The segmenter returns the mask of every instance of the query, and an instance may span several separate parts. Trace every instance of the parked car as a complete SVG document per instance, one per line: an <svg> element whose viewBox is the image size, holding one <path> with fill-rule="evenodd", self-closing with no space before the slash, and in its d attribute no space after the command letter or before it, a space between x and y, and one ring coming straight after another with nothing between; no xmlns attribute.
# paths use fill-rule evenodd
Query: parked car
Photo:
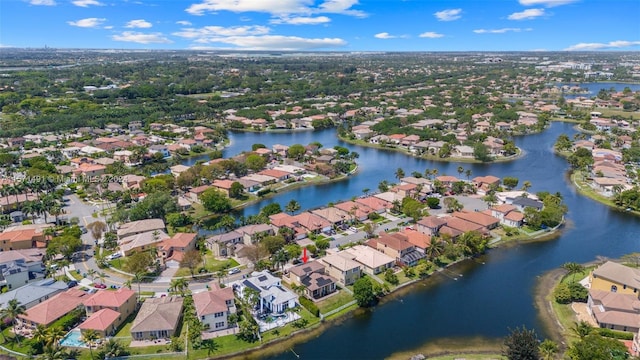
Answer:
<svg viewBox="0 0 640 360"><path fill-rule="evenodd" d="M72 280L68 282L67 285L69 288L74 287L78 285L78 282L74 280Z"/></svg>
<svg viewBox="0 0 640 360"><path fill-rule="evenodd" d="M121 253L114 253L112 254L108 256L107 255L107 260L112 260L117 259L123 256L122 255Z"/></svg>
<svg viewBox="0 0 640 360"><path fill-rule="evenodd" d="M229 276L230 275L236 274L241 272L241 270L237 268L235 268L228 271Z"/></svg>
<svg viewBox="0 0 640 360"><path fill-rule="evenodd" d="M94 283L93 287L94 286L96 288L102 289L106 289L107 288L106 284L100 283Z"/></svg>
<svg viewBox="0 0 640 360"><path fill-rule="evenodd" d="M85 226L79 226L80 230L81 230L82 234L86 234L88 231Z"/></svg>

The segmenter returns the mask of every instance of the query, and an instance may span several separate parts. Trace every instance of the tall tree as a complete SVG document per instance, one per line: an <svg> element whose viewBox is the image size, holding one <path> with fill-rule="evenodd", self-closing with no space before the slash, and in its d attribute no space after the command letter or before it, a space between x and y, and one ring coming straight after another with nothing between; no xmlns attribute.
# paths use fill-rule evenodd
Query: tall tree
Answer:
<svg viewBox="0 0 640 360"><path fill-rule="evenodd" d="M17 299L11 299L7 304L6 308L0 310L0 317L3 319L11 319L14 335L20 344L20 338L16 330L17 320L18 316L26 314L26 307L20 303Z"/></svg>
<svg viewBox="0 0 640 360"><path fill-rule="evenodd" d="M289 201L285 207L285 211L288 212L292 215L296 212L301 209L301 205L300 204L297 200L293 199Z"/></svg>
<svg viewBox="0 0 640 360"><path fill-rule="evenodd" d="M540 360L539 343L538 337L535 330L530 330L523 326L522 328L517 328L511 331L504 341L502 354L510 360Z"/></svg>
<svg viewBox="0 0 640 360"><path fill-rule="evenodd" d="M188 268L190 272L192 277L195 275L195 270L202 260L202 257L199 251L195 249L187 251L184 255L180 263L180 267Z"/></svg>

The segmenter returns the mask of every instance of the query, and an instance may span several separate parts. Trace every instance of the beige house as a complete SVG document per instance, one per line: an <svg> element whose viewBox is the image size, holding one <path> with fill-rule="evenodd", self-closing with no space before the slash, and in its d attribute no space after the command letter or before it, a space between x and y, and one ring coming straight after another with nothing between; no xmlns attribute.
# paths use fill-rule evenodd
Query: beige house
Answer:
<svg viewBox="0 0 640 360"><path fill-rule="evenodd" d="M150 298L143 303L130 329L131 335L134 340L140 340L163 339L171 338L174 334L182 317L183 302L183 298L175 296L166 296L168 297Z"/></svg>
<svg viewBox="0 0 640 360"><path fill-rule="evenodd" d="M612 261L608 261L592 271L589 278L590 289L633 295L637 297L640 295L638 292L640 288L640 269L635 269Z"/></svg>
<svg viewBox="0 0 640 360"><path fill-rule="evenodd" d="M336 254L328 255L319 260L325 265L325 272L332 277L338 280L342 284L346 286L351 285L361 277L361 265L355 261Z"/></svg>
<svg viewBox="0 0 640 360"><path fill-rule="evenodd" d="M160 230L164 231L165 227L164 221L161 219L147 219L145 220L141 220L128 223L122 224L117 231L117 235L119 239L129 236L150 231L156 230Z"/></svg>
<svg viewBox="0 0 640 360"><path fill-rule="evenodd" d="M337 253L339 255L348 259L353 260L361 264L362 264L364 272L371 275L375 275L381 273L394 266L395 262L395 258L389 256L381 252L364 245L358 245L346 249Z"/></svg>

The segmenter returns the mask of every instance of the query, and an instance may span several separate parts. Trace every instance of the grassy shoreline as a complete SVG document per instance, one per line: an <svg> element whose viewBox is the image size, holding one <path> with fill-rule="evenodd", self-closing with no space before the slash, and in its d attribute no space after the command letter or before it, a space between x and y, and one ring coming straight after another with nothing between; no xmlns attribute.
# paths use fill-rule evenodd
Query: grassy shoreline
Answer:
<svg viewBox="0 0 640 360"><path fill-rule="evenodd" d="M578 171L574 171L570 173L570 180L573 185L580 194L600 203L609 207L615 210L635 215L640 217L640 211L634 210L627 211L623 208L615 204L611 199L600 194L593 190L588 184L584 183L584 178L582 174Z"/></svg>
<svg viewBox="0 0 640 360"><path fill-rule="evenodd" d="M488 164L512 161L517 160L526 154L521 148L517 148L518 152L514 155L506 157L496 158L490 161L486 162L470 158L451 157L441 158L439 156L431 155L416 155L404 149L397 147L386 147L360 140L354 140L338 135L339 140L343 141L350 144L365 147L374 148L380 150L400 152L406 155L422 159L441 162L466 163Z"/></svg>

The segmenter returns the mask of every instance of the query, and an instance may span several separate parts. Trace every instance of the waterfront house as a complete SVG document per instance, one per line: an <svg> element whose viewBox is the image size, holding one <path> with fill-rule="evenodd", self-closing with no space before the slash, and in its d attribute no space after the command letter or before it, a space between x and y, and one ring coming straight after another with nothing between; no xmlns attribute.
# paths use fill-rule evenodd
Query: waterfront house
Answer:
<svg viewBox="0 0 640 360"><path fill-rule="evenodd" d="M309 212L303 212L299 214L294 216L293 217L298 224L303 227L309 232L316 233L325 232L331 230L332 226L330 222L323 218L319 216Z"/></svg>
<svg viewBox="0 0 640 360"><path fill-rule="evenodd" d="M48 326L58 319L74 310L82 307L82 302L92 295L75 287L64 292L58 294L32 307L24 314L18 316L18 322L23 325L34 329L37 325Z"/></svg>
<svg viewBox="0 0 640 360"><path fill-rule="evenodd" d="M500 221L499 219L487 214L480 212L475 212L461 211L452 213L451 216L468 221L481 226L485 228L490 230L495 228L499 225Z"/></svg>
<svg viewBox="0 0 640 360"><path fill-rule="evenodd" d="M186 252L197 249L196 248L197 233L176 233L171 237L163 240L158 246L160 255L163 263L168 267L174 268L178 268L183 257Z"/></svg>
<svg viewBox="0 0 640 360"><path fill-rule="evenodd" d="M229 315L236 313L236 309L233 288L229 287L221 288L215 283L211 283L212 289L208 291L199 292L192 295L194 305L198 319L203 323L205 330L218 330L225 329L231 326L228 320Z"/></svg>
<svg viewBox="0 0 640 360"><path fill-rule="evenodd" d="M587 309L601 328L607 328L613 330L634 332L635 333L640 330L640 301L636 294L631 294L619 293L594 289L590 289L587 304Z"/></svg>
<svg viewBox="0 0 640 360"><path fill-rule="evenodd" d="M259 293L259 300L256 306L260 313L273 313L282 314L286 309L296 307L298 303L298 296L294 293L282 286L281 279L270 274L266 269L260 272L254 272L247 278L234 285L238 293L238 297L243 297L246 288L251 288Z"/></svg>
<svg viewBox="0 0 640 360"><path fill-rule="evenodd" d="M592 271L589 277L590 289L633 295L639 298L640 280L640 269L632 268L612 261L608 261Z"/></svg>
<svg viewBox="0 0 640 360"><path fill-rule="evenodd" d="M346 258L336 254L323 256L320 260L325 266L325 272L344 286L352 285L355 281L361 277L361 264L351 259Z"/></svg>
<svg viewBox="0 0 640 360"><path fill-rule="evenodd" d="M83 331L91 329L96 331L103 337L113 335L120 325L126 320L129 315L133 314L136 308L136 293L129 289L121 288L115 291L99 291L83 302L88 318L78 326Z"/></svg>
<svg viewBox="0 0 640 360"><path fill-rule="evenodd" d="M153 230L141 233L140 233L122 238L118 241L120 251L124 256L128 256L135 252L148 250L156 246L161 242L169 237L163 230Z"/></svg>
<svg viewBox="0 0 640 360"><path fill-rule="evenodd" d="M365 205L361 203L357 203L353 201L346 201L335 204L334 207L343 211L349 214L353 218L362 221L366 220L371 213L375 212L374 210Z"/></svg>
<svg viewBox="0 0 640 360"><path fill-rule="evenodd" d="M392 204L374 196L370 196L363 198L359 198L355 200L356 203L364 205L369 208L380 214L381 214L392 208Z"/></svg>
<svg viewBox="0 0 640 360"><path fill-rule="evenodd" d="M325 274L325 266L318 261L311 261L306 263L295 266L289 269L288 278L291 283L296 285L305 287L305 294L308 298L318 299L336 291L336 280Z"/></svg>
<svg viewBox="0 0 640 360"><path fill-rule="evenodd" d="M139 311L134 320L130 330L131 335L134 340L142 340L165 339L171 338L175 333L182 316L183 304L183 298L176 296L168 296L157 298L149 298L144 301Z"/></svg>
<svg viewBox="0 0 640 360"><path fill-rule="evenodd" d="M367 245L395 259L397 264L403 266L413 266L417 264L417 261L425 257L424 253L417 251L414 245L407 241L407 236L401 233L397 233L389 234L381 231L379 238L373 239L366 242Z"/></svg>
<svg viewBox="0 0 640 360"><path fill-rule="evenodd" d="M193 202L196 203L200 203L200 197L204 192L213 187L210 185L202 185L195 187L191 188L187 194L188 199Z"/></svg>
<svg viewBox="0 0 640 360"><path fill-rule="evenodd" d="M236 229L235 231L243 235L243 242L247 245L251 245L256 243L262 238L266 236L271 236L276 234L276 229L272 226L268 224L255 224L251 225L246 225Z"/></svg>
<svg viewBox="0 0 640 360"><path fill-rule="evenodd" d="M323 218L335 226L339 226L349 221L351 221L352 217L349 213L342 210L336 207L327 207L311 211L311 213Z"/></svg>
<svg viewBox="0 0 640 360"><path fill-rule="evenodd" d="M374 275L382 273L388 269L393 267L395 263L395 258L389 256L368 246L362 245L355 245L337 253L337 254L348 259L355 261L361 264L364 272L371 275Z"/></svg>

